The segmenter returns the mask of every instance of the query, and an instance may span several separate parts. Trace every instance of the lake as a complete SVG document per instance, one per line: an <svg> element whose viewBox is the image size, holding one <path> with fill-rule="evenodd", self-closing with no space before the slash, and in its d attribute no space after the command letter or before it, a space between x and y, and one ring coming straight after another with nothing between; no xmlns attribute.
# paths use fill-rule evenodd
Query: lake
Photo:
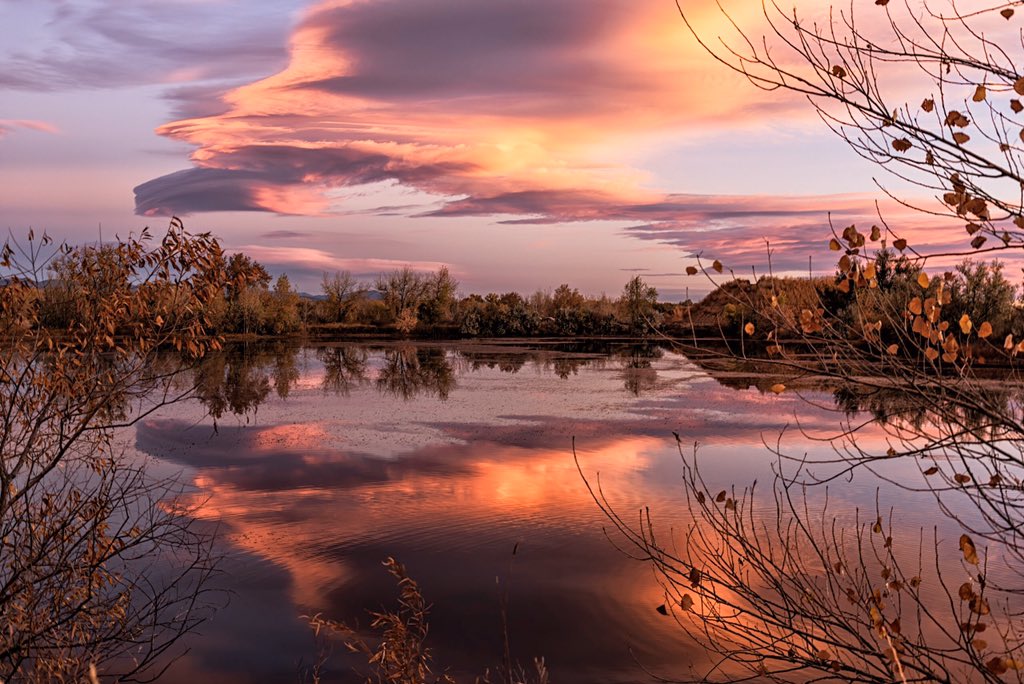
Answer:
<svg viewBox="0 0 1024 684"><path fill-rule="evenodd" d="M430 638L437 664L464 680L502 662L502 595L508 596L507 627L513 658L525 664L544 656L555 682L646 682L652 673L677 678L702 674L709 660L678 624L655 610L665 599L650 567L624 553L576 467L573 442L582 471L630 521L646 505L664 532L684 530L687 521L676 432L687 453L699 441L698 459L709 487L770 483L776 459L767 448L798 415L803 433L789 429L783 442L792 452L828 454L830 443L813 438L832 434L851 411L836 411L833 392L813 388L777 395L768 390L778 379L710 371L668 348L648 343L508 342L287 344L236 346L207 360L198 373L199 397L168 407L134 426L130 446L160 472L180 471L199 519L218 531L223 573L216 582L231 593L229 603L188 639L189 650L162 682L297 682L318 653L304 615L318 614L366 626L368 611L395 604L397 590L381 564L390 555L405 564L433 605ZM830 495L836 514L851 516L857 507L873 510L879 479L861 473L833 485ZM932 495L900 493L900 521L913 525L936 525ZM339 673L347 661L337 653L329 681L348 681ZM916 464L901 462L893 467L920 477Z"/></svg>

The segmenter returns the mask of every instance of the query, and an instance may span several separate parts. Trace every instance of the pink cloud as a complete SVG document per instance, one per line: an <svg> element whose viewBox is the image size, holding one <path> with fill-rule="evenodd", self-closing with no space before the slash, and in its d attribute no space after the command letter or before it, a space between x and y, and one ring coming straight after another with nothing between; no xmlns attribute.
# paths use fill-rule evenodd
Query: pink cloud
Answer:
<svg viewBox="0 0 1024 684"><path fill-rule="evenodd" d="M18 129L22 129L42 132L55 135L59 135L61 132L58 127L45 121L22 119L0 119L0 138L2 138Z"/></svg>
<svg viewBox="0 0 1024 684"><path fill-rule="evenodd" d="M379 258L341 258L321 249L303 247L271 246L252 244L240 246L239 250L258 261L267 265L273 265L276 270L286 270L290 273L308 273L348 271L361 276L370 276L402 268L406 266L422 272L433 272L448 264L431 261L415 261Z"/></svg>

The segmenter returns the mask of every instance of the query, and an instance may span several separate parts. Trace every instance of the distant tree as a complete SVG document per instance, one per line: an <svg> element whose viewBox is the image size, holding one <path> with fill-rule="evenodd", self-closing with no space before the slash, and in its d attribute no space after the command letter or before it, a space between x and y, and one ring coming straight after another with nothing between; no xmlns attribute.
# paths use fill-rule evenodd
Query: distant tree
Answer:
<svg viewBox="0 0 1024 684"><path fill-rule="evenodd" d="M230 283L226 289L226 297L229 302L235 301L243 289L250 287L261 289L266 289L273 279L262 265L243 253L234 253L227 262L226 270Z"/></svg>
<svg viewBox="0 0 1024 684"><path fill-rule="evenodd" d="M458 281L452 277L447 266L442 266L435 274L427 279L424 290L423 301L420 307L420 317L426 324L435 325L452 320L457 300Z"/></svg>
<svg viewBox="0 0 1024 684"><path fill-rule="evenodd" d="M640 276L636 276L625 285L619 304L622 314L630 329L633 333L645 331L652 325L658 296L656 289L646 284Z"/></svg>
<svg viewBox="0 0 1024 684"><path fill-rule="evenodd" d="M556 288L551 297L551 304L556 311L560 309L582 309L586 303L586 299L576 288L572 288L567 284L563 283Z"/></svg>
<svg viewBox="0 0 1024 684"><path fill-rule="evenodd" d="M475 293L468 296L459 302L457 307L456 318L460 326L460 334L473 337L484 335L483 325L484 311L486 307L483 297Z"/></svg>
<svg viewBox="0 0 1024 684"><path fill-rule="evenodd" d="M874 258L878 290L887 291L894 287L915 281L922 269L921 264L909 258L904 254L898 254L892 248L884 247L876 251Z"/></svg>
<svg viewBox="0 0 1024 684"><path fill-rule="evenodd" d="M267 294L272 278L263 266L245 254L235 253L228 259L225 268L230 282L225 288L225 296L226 302L222 317L225 331L247 334L258 334L265 330Z"/></svg>
<svg viewBox="0 0 1024 684"><path fill-rule="evenodd" d="M1009 282L1003 274L1004 264L998 261L974 261L967 258L956 267L949 284L950 299L949 312L950 319L959 321L965 314L971 321L985 321L991 325L993 336L999 339L1014 331L1014 324L1019 318L1019 313L1015 305L1017 297L1017 287Z"/></svg>
<svg viewBox="0 0 1024 684"><path fill-rule="evenodd" d="M299 295L291 286L288 275L282 274L275 283L273 291L267 294L264 314L265 318L264 331L277 335L298 331L302 325L299 314Z"/></svg>
<svg viewBox="0 0 1024 684"><path fill-rule="evenodd" d="M366 296L367 286L357 281L349 271L336 271L333 275L323 274L321 289L326 298L327 320L333 322L344 322L348 320L361 300Z"/></svg>
<svg viewBox="0 0 1024 684"><path fill-rule="evenodd" d="M265 295L269 294L265 288L258 288L246 285L236 286L234 298L228 302L225 318L227 324L225 331L246 334L258 334L263 332L265 316L264 306L265 302Z"/></svg>
<svg viewBox="0 0 1024 684"><path fill-rule="evenodd" d="M428 279L422 274L416 271L410 266L406 266L400 269L378 276L375 287L382 293L384 303L394 320L401 318L403 327L415 326L419 307L423 301L428 287Z"/></svg>

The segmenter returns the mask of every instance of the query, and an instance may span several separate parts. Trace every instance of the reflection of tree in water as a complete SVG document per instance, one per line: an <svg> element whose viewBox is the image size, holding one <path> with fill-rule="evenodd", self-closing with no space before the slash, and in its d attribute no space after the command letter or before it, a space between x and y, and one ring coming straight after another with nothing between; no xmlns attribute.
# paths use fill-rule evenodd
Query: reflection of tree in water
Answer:
<svg viewBox="0 0 1024 684"><path fill-rule="evenodd" d="M300 373L297 365L298 347L282 346L275 354L273 371L274 387L277 394L281 399L287 399L292 386L298 381Z"/></svg>
<svg viewBox="0 0 1024 684"><path fill-rule="evenodd" d="M577 375L580 368L589 364L594 360L585 358L557 356L542 366L545 370L549 369L562 380L566 379L571 375Z"/></svg>
<svg viewBox="0 0 1024 684"><path fill-rule="evenodd" d="M953 423L970 432L983 430L991 421L991 415L1010 415L1024 400L1024 393L1007 383L1000 386L993 380L984 405L970 406L959 397L955 402L947 389L937 385L930 389L926 384L916 385L914 394L909 394L905 388L883 385L884 379L873 385L866 383L841 383L836 380L810 374L802 379L780 375L778 366L756 359L725 359L718 357L691 355L688 359L724 387L739 390L755 388L762 393L771 393L774 385L784 383L789 389L802 392L831 392L835 409L852 419L859 417L857 425L869 418L874 422L901 432L917 433L939 423ZM812 400L815 407L822 408L817 401Z"/></svg>
<svg viewBox="0 0 1024 684"><path fill-rule="evenodd" d="M983 433L991 423L991 417L994 409L999 415L1010 415L1014 404L1019 406L1023 398L1019 389L993 388L988 397L988 405L971 407L950 400L939 387L931 394L924 387L918 390L928 398L908 396L905 391L895 388L872 388L859 385L843 385L833 389L833 398L837 408L849 417L864 414L870 415L876 422L905 431L919 432L931 424L951 422L969 431Z"/></svg>
<svg viewBox="0 0 1024 684"><path fill-rule="evenodd" d="M500 352L496 353L492 351L482 352L459 350L460 359L465 360L472 371L478 371L484 368L491 369L497 369L502 372L515 374L519 372L532 355L528 353L518 352Z"/></svg>
<svg viewBox="0 0 1024 684"><path fill-rule="evenodd" d="M651 344L636 344L627 346L615 353L620 360L623 367L624 388L636 397L645 391L649 391L657 385L657 372L653 367L652 361L662 358L664 351L660 346Z"/></svg>
<svg viewBox="0 0 1024 684"><path fill-rule="evenodd" d="M376 384L379 391L409 400L420 394L435 395L445 401L456 384L454 370L444 350L439 348L417 348L413 346L404 345L385 350L384 365L381 369Z"/></svg>
<svg viewBox="0 0 1024 684"><path fill-rule="evenodd" d="M366 370L368 355L366 348L355 345L341 345L343 346L322 347L316 350L317 359L324 365L325 373L322 383L322 387L325 392L332 392L339 395L348 396L353 389L365 385L368 381Z"/></svg>
<svg viewBox="0 0 1024 684"><path fill-rule="evenodd" d="M271 385L267 369L257 362L253 355L241 349L236 349L208 355L195 371L196 395L214 419L218 419L228 412L238 415L254 412L270 393Z"/></svg>
<svg viewBox="0 0 1024 684"><path fill-rule="evenodd" d="M552 373L562 379L578 374L579 370L586 366L603 367L607 346L597 351L589 348L579 350L563 348L576 345L559 345L558 350L517 349L513 351L477 350L458 350L458 360L463 362L466 370L475 372L485 368L513 374L517 373L528 363L545 373Z"/></svg>
<svg viewBox="0 0 1024 684"><path fill-rule="evenodd" d="M300 376L297 362L299 347L290 344L231 346L220 352L208 354L195 372L196 396L216 420L226 413L241 415L256 411L273 389L280 398L285 399Z"/></svg>

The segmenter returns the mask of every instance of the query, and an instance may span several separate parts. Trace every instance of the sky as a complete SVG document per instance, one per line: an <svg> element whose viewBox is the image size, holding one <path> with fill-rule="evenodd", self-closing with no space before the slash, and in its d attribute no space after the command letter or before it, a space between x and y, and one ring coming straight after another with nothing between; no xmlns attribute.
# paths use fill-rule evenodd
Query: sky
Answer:
<svg viewBox="0 0 1024 684"><path fill-rule="evenodd" d="M314 293L323 273L346 269L363 278L408 264L427 271L447 264L464 292L552 289L566 282L589 294L618 294L628 279L639 274L670 301L702 294L710 283L683 275L697 254L720 259L738 273L766 272L769 239L772 269L780 273L806 273L809 256L826 265L829 215L839 224L876 221L877 170L859 158L820 121L806 101L789 94L760 92L716 62L698 46L670 0L30 0L0 0L0 24L8 28L0 53L0 228L21 236L31 227L72 243L106 240L150 226L161 230L175 214L193 231L212 231L229 251L243 251ZM711 36L722 30L722 18L711 0L686 1L695 24ZM755 21L752 3L733 3L739 21Z"/></svg>

